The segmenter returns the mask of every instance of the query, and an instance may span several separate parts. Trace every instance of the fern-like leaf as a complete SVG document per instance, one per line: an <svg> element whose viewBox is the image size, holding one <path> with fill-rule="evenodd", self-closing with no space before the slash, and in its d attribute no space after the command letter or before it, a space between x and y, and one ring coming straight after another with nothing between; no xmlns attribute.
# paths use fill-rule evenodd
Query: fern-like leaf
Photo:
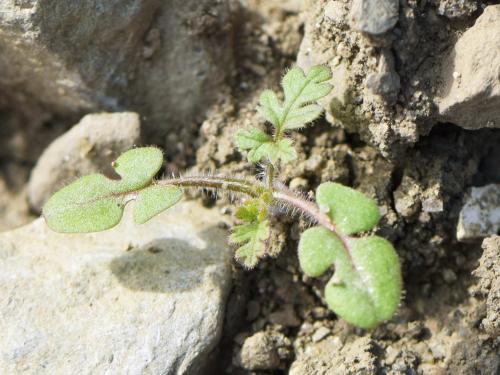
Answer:
<svg viewBox="0 0 500 375"><path fill-rule="evenodd" d="M322 113L322 108L316 104L316 101L327 95L331 90L331 85L325 82L331 79L331 72L329 68L325 66L316 66L310 69L307 75L298 67L293 68L286 73L282 80L282 85L284 92L285 98L282 104L272 90L266 90L261 94L258 112L268 121L273 125L277 133L287 130L300 128L317 118Z"/></svg>

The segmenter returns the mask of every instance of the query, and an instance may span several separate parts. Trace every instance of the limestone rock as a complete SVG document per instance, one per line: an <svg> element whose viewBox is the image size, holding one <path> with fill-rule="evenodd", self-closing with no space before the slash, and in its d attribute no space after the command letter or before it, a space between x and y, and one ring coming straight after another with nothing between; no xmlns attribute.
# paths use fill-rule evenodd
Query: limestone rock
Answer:
<svg viewBox="0 0 500 375"><path fill-rule="evenodd" d="M208 210L193 202L183 202L144 225L133 225L129 209L120 225L111 230L94 234L65 235L52 232L41 218L20 229L0 234L0 331L0 373L5 374L194 374L203 373L203 364L219 340L225 307L225 299L230 285L232 256L226 245L226 233L217 226L222 217L214 210Z"/></svg>
<svg viewBox="0 0 500 375"><path fill-rule="evenodd" d="M286 359L289 355L288 348L291 345L290 340L280 333L274 332L258 332L253 335L245 339L238 358L240 366L248 370L254 371L257 370L274 370L280 368L282 359Z"/></svg>
<svg viewBox="0 0 500 375"><path fill-rule="evenodd" d="M444 61L442 77L443 84L440 90L441 94L438 100L439 113L442 121L448 121L467 129L477 129L485 127L491 127L500 128L500 5L489 5L473 26L462 35L449 55Z"/></svg>
<svg viewBox="0 0 500 375"><path fill-rule="evenodd" d="M127 112L114 114L106 113L87 115L74 127L51 143L41 156L32 172L28 186L28 197L32 208L39 212L46 201L54 192L79 176L97 172L102 172L110 169L110 163L123 152L138 144L140 140L140 125L139 116L134 113Z"/></svg>
<svg viewBox="0 0 500 375"><path fill-rule="evenodd" d="M464 241L472 239L483 238L492 235L497 234L500 229L500 184L490 184L483 187L472 187L470 196L465 203L460 212L457 230L457 236L458 240Z"/></svg>
<svg viewBox="0 0 500 375"><path fill-rule="evenodd" d="M232 58L228 0L178 0L166 2L159 0L108 0L104 2L58 2L38 0L25 1L5 0L1 4L0 19L0 97L6 97L6 106L28 113L36 108L42 108L48 113L63 116L98 110L114 111L128 109L136 110L147 117L150 130L166 131L203 116L204 110L215 100L214 87L220 88L230 69ZM40 116L39 110L32 116Z"/></svg>
<svg viewBox="0 0 500 375"><path fill-rule="evenodd" d="M379 35L384 33L393 28L398 19L399 4L399 0L353 0L352 6L350 14L351 27L358 31L373 35Z"/></svg>
<svg viewBox="0 0 500 375"><path fill-rule="evenodd" d="M462 18L470 16L477 11L478 7L478 0L438 0L438 8L437 12L441 15L453 20Z"/></svg>

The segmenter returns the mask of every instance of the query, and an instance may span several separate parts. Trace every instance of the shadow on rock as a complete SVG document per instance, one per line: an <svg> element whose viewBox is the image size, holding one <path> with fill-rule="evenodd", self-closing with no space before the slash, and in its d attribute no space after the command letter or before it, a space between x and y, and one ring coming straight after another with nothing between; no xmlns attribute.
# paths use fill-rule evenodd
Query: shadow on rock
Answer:
<svg viewBox="0 0 500 375"><path fill-rule="evenodd" d="M199 285L207 282L214 283L219 283L224 276L223 270L228 264L229 256L224 231L216 227L211 227L197 234L190 242L176 238L163 238L152 241L123 255L112 260L109 267L121 284L132 290L147 291L160 293L181 292L196 288Z"/></svg>

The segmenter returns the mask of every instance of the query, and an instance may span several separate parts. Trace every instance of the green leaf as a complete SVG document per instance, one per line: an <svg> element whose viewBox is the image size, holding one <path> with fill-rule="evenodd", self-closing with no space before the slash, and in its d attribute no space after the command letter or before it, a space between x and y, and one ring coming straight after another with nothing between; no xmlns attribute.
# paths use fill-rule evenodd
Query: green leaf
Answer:
<svg viewBox="0 0 500 375"><path fill-rule="evenodd" d="M139 192L134 208L133 216L136 224L143 224L158 214L174 205L182 198L183 192L180 188L173 186L152 185Z"/></svg>
<svg viewBox="0 0 500 375"><path fill-rule="evenodd" d="M376 226L380 219L380 215L378 207L375 201L367 197L363 194L353 189L336 183L327 182L320 185L316 192L316 200L321 210L327 213L340 232L348 235L359 232L369 230Z"/></svg>
<svg viewBox="0 0 500 375"><path fill-rule="evenodd" d="M266 120L273 124L277 132L280 133L284 130L296 129L301 127L317 118L322 113L322 108L314 103L328 94L331 90L331 85L324 83L331 79L331 72L329 68L325 66L316 66L310 69L307 75L298 67L293 68L286 73L282 80L282 85L285 97L284 102L280 103L275 93L269 90L264 91L261 96L258 111Z"/></svg>
<svg viewBox="0 0 500 375"><path fill-rule="evenodd" d="M43 209L43 215L49 227L57 232L94 232L108 229L118 224L122 216L125 204L131 197L140 196L140 190L151 184L153 178L161 167L163 159L162 151L153 147L144 147L130 150L122 154L112 165L120 176L121 180L111 180L100 174L94 174L80 178L57 192L47 201ZM165 206L166 202L159 202L155 209L141 206L150 206L149 195L156 193L165 198L165 193L159 194L155 189L145 193L146 201L139 202L139 218L143 219L154 211Z"/></svg>
<svg viewBox="0 0 500 375"><path fill-rule="evenodd" d="M296 159L297 157L296 151L291 144L293 144L292 140L286 138L276 142L270 136L258 129L254 128L248 130L239 130L235 136L235 142L237 147L241 150L249 150L248 155L248 160L253 163L256 163L265 158L275 165L280 160L285 163Z"/></svg>
<svg viewBox="0 0 500 375"><path fill-rule="evenodd" d="M377 235L358 239L353 239L350 252L354 269L349 263L336 265L337 272L341 275L334 275L325 288L325 298L330 308L347 321L362 328L371 328L390 319L398 309L401 293L401 274L399 261L396 252L389 242Z"/></svg>
<svg viewBox="0 0 500 375"><path fill-rule="evenodd" d="M81 178L54 194L47 202L43 208L43 214L49 227L58 232L72 233L79 232L90 232L101 231L112 227L119 223L123 213L124 203L123 197L112 195L117 187L117 183L99 174L93 174Z"/></svg>
<svg viewBox="0 0 500 375"><path fill-rule="evenodd" d="M298 254L300 266L305 274L311 277L317 277L321 275L329 269L337 258L345 251L341 241L327 229L323 227L314 227L308 229L302 233L298 248Z"/></svg>
<svg viewBox="0 0 500 375"><path fill-rule="evenodd" d="M382 238L374 236L357 239L351 238L345 240L345 244L332 232L322 227L315 227L309 229L302 234L299 244L299 260L301 267L308 276L315 277L320 276L335 264L335 273L327 285L325 291L325 298L330 308L341 317L352 324L364 328L371 328L391 318L397 309L401 293L401 286L400 265L396 252L390 243Z"/></svg>
<svg viewBox="0 0 500 375"><path fill-rule="evenodd" d="M130 191L135 189L139 189L149 184L155 175L157 174L161 167L163 162L163 154L161 150L155 147L142 147L129 150L124 153L112 164L115 170L121 177L119 188L122 191Z"/></svg>
<svg viewBox="0 0 500 375"><path fill-rule="evenodd" d="M256 266L260 258L265 255L266 247L265 241L269 238L270 232L269 224L268 220L248 224L238 225L233 228L233 232L230 237L231 242L238 244L244 244L236 250L235 256L238 261L247 268L252 268Z"/></svg>

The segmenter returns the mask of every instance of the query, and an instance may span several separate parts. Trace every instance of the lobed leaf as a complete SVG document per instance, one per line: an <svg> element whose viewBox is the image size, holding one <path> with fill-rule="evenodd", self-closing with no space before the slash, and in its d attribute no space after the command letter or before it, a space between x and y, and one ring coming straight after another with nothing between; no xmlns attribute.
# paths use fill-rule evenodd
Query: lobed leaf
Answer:
<svg viewBox="0 0 500 375"><path fill-rule="evenodd" d="M93 232L108 229L118 224L123 214L124 202L123 197L113 195L113 193L118 187L116 182L108 179L104 176L99 174L92 174L81 178L57 192L47 201L43 208L43 215L49 227L58 232L72 233L79 232Z"/></svg>
<svg viewBox="0 0 500 375"><path fill-rule="evenodd" d="M325 298L330 308L342 318L358 327L371 328L391 318L397 309L401 293L400 267L397 255L391 244L383 238L372 236L358 239L350 238L345 245L333 232L321 227L313 227L304 232L299 243L299 260L301 267L308 276L315 277L322 275L330 266L335 265L335 273L325 288Z"/></svg>
<svg viewBox="0 0 500 375"><path fill-rule="evenodd" d="M269 238L270 232L268 219L263 221L239 225L234 227L230 239L234 244L244 244L236 250L235 256L238 261L247 268L252 268L256 266L260 258L265 255L266 247L265 241Z"/></svg>
<svg viewBox="0 0 500 375"><path fill-rule="evenodd" d="M134 208L133 215L135 223L142 224L146 222L155 216L174 205L182 198L183 192L180 188L173 186L152 185L139 192Z"/></svg>
<svg viewBox="0 0 500 375"><path fill-rule="evenodd" d="M363 194L355 190L337 183L328 182L320 185L316 192L316 200L321 209L326 212L341 233L349 235L355 233L369 230L376 226L380 219L380 215L378 207L375 201L367 197Z"/></svg>
<svg viewBox="0 0 500 375"><path fill-rule="evenodd" d="M391 318L398 308L401 292L400 264L396 253L390 242L378 236L371 236L352 240L352 245L350 253L354 270L347 264L340 265L336 272L340 273L340 283L336 274L325 287L325 298L330 308L345 320L362 328L371 328Z"/></svg>
<svg viewBox="0 0 500 375"><path fill-rule="evenodd" d="M285 163L296 159L297 157L296 151L292 146L292 140L285 138L276 142L270 136L258 129L254 128L248 130L241 130L236 133L235 138L236 146L241 150L249 150L247 158L251 163L257 163L263 159L266 159L275 164L280 160Z"/></svg>
<svg viewBox="0 0 500 375"><path fill-rule="evenodd" d="M277 132L280 133L284 130L296 129L301 127L317 118L322 113L322 108L314 103L328 94L331 90L331 86L325 82L331 79L331 70L325 66L316 66L310 69L307 75L298 67L290 69L285 75L282 80L282 85L285 97L283 104L279 101L275 93L269 90L264 91L260 99L259 113L268 121L273 124Z"/></svg>
<svg viewBox="0 0 500 375"><path fill-rule="evenodd" d="M125 203L131 198L138 197L139 201L135 208L134 217L137 222L143 222L180 200L180 192L178 188L153 186L145 188L151 184L154 177L161 167L163 159L162 151L153 147L144 147L130 150L122 154L112 165L120 176L121 180L111 180L100 174L94 174L80 178L57 192L47 201L43 208L43 215L49 227L57 232L94 232L108 229L118 224L123 214Z"/></svg>

